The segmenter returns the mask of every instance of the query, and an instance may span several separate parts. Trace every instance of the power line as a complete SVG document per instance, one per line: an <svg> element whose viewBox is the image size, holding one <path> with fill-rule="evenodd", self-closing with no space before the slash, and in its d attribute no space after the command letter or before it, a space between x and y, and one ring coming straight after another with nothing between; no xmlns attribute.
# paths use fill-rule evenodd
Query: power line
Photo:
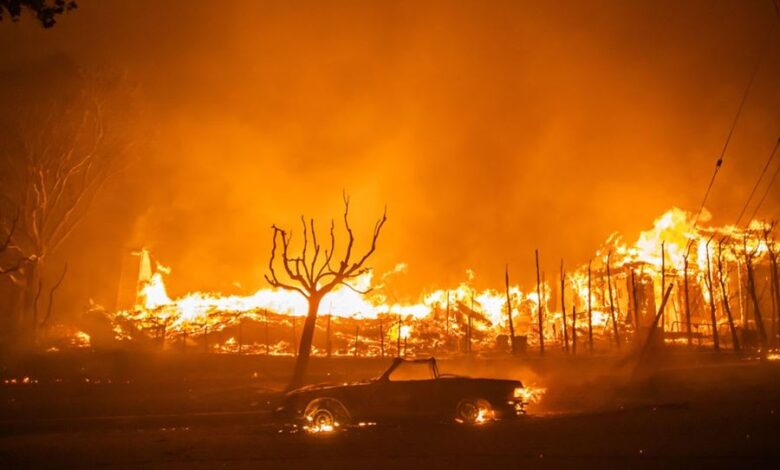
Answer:
<svg viewBox="0 0 780 470"><path fill-rule="evenodd" d="M743 93L736 113L732 122L728 133L719 157L716 162L715 169L706 190L700 206L696 214L692 228L696 228L713 186L721 167L735 129L756 77L757 73L767 54L775 28L778 22L774 21L764 41L763 47L753 67L747 84ZM778 7L776 1L772 0L773 5L777 11ZM777 14L780 18L780 13Z"/></svg>
<svg viewBox="0 0 780 470"><path fill-rule="evenodd" d="M753 220L769 193L780 172L780 164L778 166L769 182L767 187L762 197L759 201L752 214L749 220ZM778 145L780 145L780 137L775 146L773 153L778 149Z"/></svg>
<svg viewBox="0 0 780 470"><path fill-rule="evenodd" d="M779 138L773 149L759 176L750 193L734 225L738 226L753 197L765 175L773 160L776 154L778 147L780 144L780 140ZM770 184L771 187L771 181Z"/></svg>

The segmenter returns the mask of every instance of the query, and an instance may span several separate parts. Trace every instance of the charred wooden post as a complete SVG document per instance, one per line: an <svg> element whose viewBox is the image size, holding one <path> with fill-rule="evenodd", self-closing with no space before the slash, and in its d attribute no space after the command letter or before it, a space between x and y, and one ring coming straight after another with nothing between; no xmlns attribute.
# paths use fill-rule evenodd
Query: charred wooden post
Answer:
<svg viewBox="0 0 780 470"><path fill-rule="evenodd" d="M569 348L569 344L567 326L566 316L565 295L565 278L564 263L562 258L561 260L560 276L561 290L561 303L562 321L564 340L564 351L568 352Z"/></svg>
<svg viewBox="0 0 780 470"><path fill-rule="evenodd" d="M635 328L635 335L639 330L639 306L637 294L637 289L635 275L635 271L632 266L631 271L630 279L631 283L631 294L633 305L633 320Z"/></svg>
<svg viewBox="0 0 780 470"><path fill-rule="evenodd" d="M507 304L507 312L509 329L510 339L511 351L513 355L517 354L512 313L512 306L510 294L509 279L508 269L508 265L506 265L505 274L505 281Z"/></svg>
<svg viewBox="0 0 780 470"><path fill-rule="evenodd" d="M661 246L661 290L663 293L663 289L666 284L666 277L665 254L665 241L662 241ZM661 314L661 330L665 331L666 318L665 313L665 307Z"/></svg>
<svg viewBox="0 0 780 470"><path fill-rule="evenodd" d="M589 351L592 355L593 351L593 336L592 313L592 296L591 292L592 282L592 262L593 261L589 260L588 265L588 284L587 288L588 292L587 304L588 316L588 341Z"/></svg>
<svg viewBox="0 0 780 470"><path fill-rule="evenodd" d="M691 314L690 297L688 269L689 262L688 257L689 253L686 252L685 256L683 258L683 274L684 296L685 301L684 305L685 309L685 317L686 327L687 343L688 347L692 347L692 331Z"/></svg>
<svg viewBox="0 0 780 470"><path fill-rule="evenodd" d="M538 306L538 326L539 330L540 352L541 355L544 355L544 333L543 310L542 304L541 281L540 276L539 257L539 253L537 248L535 251L536 268L537 284Z"/></svg>
<svg viewBox="0 0 780 470"><path fill-rule="evenodd" d="M710 251L709 246L710 242L708 240L706 247L706 261L707 265L706 284L709 294L710 313L711 319L713 342L713 349L718 353L720 349L718 327L717 323L715 300L715 292L713 288L712 269L711 271Z"/></svg>
<svg viewBox="0 0 780 470"><path fill-rule="evenodd" d="M613 293L612 287L611 274L610 263L611 265L611 256L612 252L610 251L607 256L607 260L606 264L607 274L608 288L610 307L610 311L611 319L613 326L613 330L617 349L620 349L621 345L619 333L619 329L617 319L615 313Z"/></svg>
<svg viewBox="0 0 780 470"><path fill-rule="evenodd" d="M726 280L722 258L722 249L724 241L723 239L719 244L717 260L718 274L719 286L720 284L723 308L726 313L732 340L733 349L736 351L740 351L740 344L730 305L728 290L726 284Z"/></svg>
<svg viewBox="0 0 780 470"><path fill-rule="evenodd" d="M576 308L573 304L572 309L572 354L576 356L577 348L577 332L576 327L577 329L576 320ZM564 315L565 317L565 310Z"/></svg>

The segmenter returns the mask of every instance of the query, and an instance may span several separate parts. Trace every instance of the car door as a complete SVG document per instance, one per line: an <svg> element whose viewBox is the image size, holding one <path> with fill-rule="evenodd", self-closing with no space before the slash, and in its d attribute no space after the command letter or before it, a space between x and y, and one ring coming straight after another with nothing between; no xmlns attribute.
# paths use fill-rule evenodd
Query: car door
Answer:
<svg viewBox="0 0 780 470"><path fill-rule="evenodd" d="M386 419L398 419L408 416L414 399L413 393L413 389L408 381L404 381L383 379L375 383L373 392L370 401L371 414L379 418Z"/></svg>
<svg viewBox="0 0 780 470"><path fill-rule="evenodd" d="M376 382L370 406L378 417L389 418L409 418L422 415L429 414L430 410L429 403L435 398L437 382L429 363L408 361L400 364L384 378Z"/></svg>

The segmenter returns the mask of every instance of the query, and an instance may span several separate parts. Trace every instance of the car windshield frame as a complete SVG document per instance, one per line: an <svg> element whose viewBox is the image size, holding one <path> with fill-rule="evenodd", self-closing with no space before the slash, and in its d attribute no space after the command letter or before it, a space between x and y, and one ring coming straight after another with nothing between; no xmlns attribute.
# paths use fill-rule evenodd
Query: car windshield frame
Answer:
<svg viewBox="0 0 780 470"><path fill-rule="evenodd" d="M398 382L423 381L424 380L437 380L440 376L435 358L423 359L411 359L395 358L389 368L377 379L381 381ZM430 377L425 379L417 379L393 380L390 378L395 371L403 365L408 365L412 366L421 365L427 365L428 370L430 373Z"/></svg>

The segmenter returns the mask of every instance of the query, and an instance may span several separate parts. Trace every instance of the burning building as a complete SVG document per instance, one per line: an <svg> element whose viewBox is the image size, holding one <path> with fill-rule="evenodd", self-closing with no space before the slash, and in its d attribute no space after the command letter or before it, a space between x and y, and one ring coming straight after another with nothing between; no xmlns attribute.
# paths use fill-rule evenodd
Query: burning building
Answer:
<svg viewBox="0 0 780 470"><path fill-rule="evenodd" d="M542 339L549 348L571 351L606 350L635 342L650 328L658 328L667 342L725 348L777 346L778 330L777 244L768 225L755 221L745 228L697 226L691 214L675 208L662 215L631 245L615 234L607 240L588 264L564 272L562 284L543 282L538 286L477 290L472 285L473 273L456 287L425 292L416 303L391 302L381 287L368 294L359 293L374 284L374 274L369 270L353 281L356 288L338 287L322 299L313 344L313 355L356 356L494 354L510 350L507 298L511 304L512 333L517 344L539 347ZM111 322L114 342L136 342L166 349L200 350L210 352L279 355L294 355L307 309L306 300L297 293L266 287L249 296L225 295L214 292L194 292L174 299L168 295L164 280L172 271L159 264L153 269L148 250L140 250L135 306L104 313Z"/></svg>

